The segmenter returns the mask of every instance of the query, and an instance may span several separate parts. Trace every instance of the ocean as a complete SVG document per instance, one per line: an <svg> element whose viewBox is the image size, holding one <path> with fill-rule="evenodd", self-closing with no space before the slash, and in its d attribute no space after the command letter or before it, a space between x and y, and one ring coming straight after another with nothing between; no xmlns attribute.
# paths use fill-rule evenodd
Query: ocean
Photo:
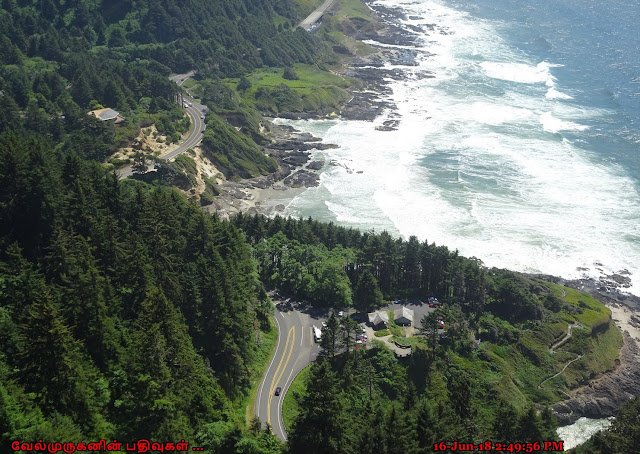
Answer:
<svg viewBox="0 0 640 454"><path fill-rule="evenodd" d="M485 265L576 278L587 276L599 277L614 272L629 272L633 285L628 291L640 294L640 27L640 4L635 0L403 0L379 0L373 4L401 10L406 16L399 23L416 39L415 52L418 66L385 66L403 71L405 80L389 80L390 98L397 106L372 122L337 120L282 122L310 132L340 148L314 152L314 158L327 162L321 174L320 186L306 190L287 205L285 215L314 218L366 230L386 231L407 238L412 235L481 259ZM400 120L396 131L376 131L385 120Z"/></svg>

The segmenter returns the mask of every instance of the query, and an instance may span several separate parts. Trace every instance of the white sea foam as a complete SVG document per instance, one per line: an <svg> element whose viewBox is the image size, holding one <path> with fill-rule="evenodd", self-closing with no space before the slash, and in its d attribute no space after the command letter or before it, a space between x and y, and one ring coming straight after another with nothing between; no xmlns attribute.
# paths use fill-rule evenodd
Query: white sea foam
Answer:
<svg viewBox="0 0 640 454"><path fill-rule="evenodd" d="M537 83L553 84L553 79L550 72L551 65L546 62L542 62L535 66L523 63L507 62L481 62L481 66L488 76L497 79L515 82L532 84Z"/></svg>
<svg viewBox="0 0 640 454"><path fill-rule="evenodd" d="M613 418L599 419L592 419L581 417L575 423L567 426L560 427L556 431L560 439L564 441L563 449L568 450L582 444L595 434L610 426Z"/></svg>
<svg viewBox="0 0 640 454"><path fill-rule="evenodd" d="M502 104L492 103L480 101L476 101L468 105L466 104L460 107L459 113L461 118L491 125L496 125L521 120L528 118L532 115L531 111L522 108L514 107Z"/></svg>
<svg viewBox="0 0 640 454"><path fill-rule="evenodd" d="M554 87L550 87L545 95L546 98L551 99L563 99L567 100L569 99L573 99L573 97L567 94L563 93L559 91Z"/></svg>
<svg viewBox="0 0 640 454"><path fill-rule="evenodd" d="M460 250L463 255L480 257L487 265L578 278L584 274L576 268L586 267L592 275L625 269L632 273L633 293L640 293L640 196L634 182L620 166L602 160L581 145L593 131L587 126L610 112L564 102L572 98L557 90L553 69L559 65L527 59L503 41L490 21L477 19L435 1L379 0L382 5L403 7L414 26L436 24L437 30L427 32L416 49L418 67L401 69L409 74L432 72L436 78L409 77L403 81L390 82L400 121L397 131L385 132L374 130L385 118L372 123L348 121L286 121L298 128L322 136L326 142L340 144L340 148L315 153L323 159L336 162L322 175L320 187L305 192L289 205L286 214L329 220L364 229L386 230L404 237L412 235Z"/></svg>
<svg viewBox="0 0 640 454"><path fill-rule="evenodd" d="M544 112L540 117L540 121L545 131L553 133L557 133L561 131L583 131L589 128L588 126L569 121L564 121L555 117L549 112Z"/></svg>

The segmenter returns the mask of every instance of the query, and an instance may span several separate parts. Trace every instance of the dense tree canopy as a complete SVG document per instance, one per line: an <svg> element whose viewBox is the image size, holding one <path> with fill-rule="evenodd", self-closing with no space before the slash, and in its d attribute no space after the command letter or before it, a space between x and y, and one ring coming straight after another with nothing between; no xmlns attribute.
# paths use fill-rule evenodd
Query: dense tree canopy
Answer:
<svg viewBox="0 0 640 454"><path fill-rule="evenodd" d="M266 316L263 306L265 295L243 234L229 224L205 214L171 189L130 181L123 183L97 163L87 162L64 150L53 152L43 142L5 133L0 138L0 356L1 445L20 438L85 441L89 438L116 437L131 440L141 438L169 440L191 439L215 421L236 421L230 402L248 389L260 320Z"/></svg>
<svg viewBox="0 0 640 454"><path fill-rule="evenodd" d="M180 123L184 114L173 101L179 88L167 77L171 74L196 70L202 78L239 76L264 65L289 66L298 62L312 63L321 46L306 32L290 27L297 21L291 0L190 0L186 1L132 0L105 1L73 0L2 0L0 11L0 132L24 129L32 133L42 134L85 157L103 160L137 135L140 127L156 123L160 132L176 140L189 126ZM86 115L87 111L97 109L102 106L118 110L126 122L116 128Z"/></svg>

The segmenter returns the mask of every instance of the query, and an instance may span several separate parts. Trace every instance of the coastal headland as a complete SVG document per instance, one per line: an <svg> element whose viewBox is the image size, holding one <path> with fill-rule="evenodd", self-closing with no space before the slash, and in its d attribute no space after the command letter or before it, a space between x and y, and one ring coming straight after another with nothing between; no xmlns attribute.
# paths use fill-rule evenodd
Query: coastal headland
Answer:
<svg viewBox="0 0 640 454"><path fill-rule="evenodd" d="M375 5L375 22L353 19L342 22L339 27L341 33L361 42L378 43L367 45L367 52L347 51L344 56L339 74L357 82L348 87L349 99L340 109L324 108L317 110L277 112L277 117L288 119L336 119L373 121L386 112L389 119L375 129L392 132L402 119L393 115L395 108L389 82L403 79L407 74L397 67L414 65L416 54L410 49L416 39L397 25L397 19L402 17L401 11ZM202 207L224 219L239 213L273 216L284 213L288 203L301 192L318 185L323 170L337 163L313 159L313 151L334 148L335 144L323 143L321 139L279 123L272 118L265 125L269 132L271 141L263 146L263 152L279 164L275 172L253 178L227 179L209 162L207 173L216 181L219 194ZM595 418L611 416L619 405L633 395L640 395L640 352L636 343L640 340L639 298L625 292L629 279L623 271L617 274L573 280L568 280L548 275L536 275L535 277L586 292L606 305L612 312L612 320L624 334L624 343L615 369L597 378L592 382L571 392L569 399L556 403L552 407L561 423L568 424L583 416ZM207 186L202 184L197 187L187 185L183 188L187 194L196 195ZM198 165L205 160L205 154L197 146L194 156ZM426 72L419 77L427 78L435 76ZM263 111L266 118L273 112Z"/></svg>
<svg viewBox="0 0 640 454"><path fill-rule="evenodd" d="M612 320L624 335L624 342L615 369L597 378L587 385L573 390L569 399L556 403L552 407L561 424L569 424L583 416L594 418L610 417L620 405L634 395L640 395L640 319L637 315L640 311L640 298L625 292L629 280L624 271L613 275L602 274L599 278L585 277L574 281L548 275L535 277L586 292L607 306L612 312ZM397 65L411 66L416 55L410 50L414 39L395 23L400 14L399 10L375 6L376 26L357 20L350 21L343 31L358 40L370 40L389 45L389 47L375 47L375 52L365 55L352 55L345 59L341 73L360 82L350 89L350 100L340 111L282 112L277 117L292 119L311 119L340 117L349 120L373 121L385 111L393 112L394 106L388 85L390 80L397 80L406 77L402 70L392 68ZM332 144L323 144L319 139L285 126L271 123L271 127L275 143L264 150L278 161L281 169L274 174L240 181L227 181L220 184L221 193L207 209L225 218L239 212L271 216L283 212L286 206L294 197L307 188L317 186L321 170L333 163L313 160L311 151L336 146ZM378 130L394 130L399 120L386 121ZM433 74L424 73L421 77L433 77Z"/></svg>

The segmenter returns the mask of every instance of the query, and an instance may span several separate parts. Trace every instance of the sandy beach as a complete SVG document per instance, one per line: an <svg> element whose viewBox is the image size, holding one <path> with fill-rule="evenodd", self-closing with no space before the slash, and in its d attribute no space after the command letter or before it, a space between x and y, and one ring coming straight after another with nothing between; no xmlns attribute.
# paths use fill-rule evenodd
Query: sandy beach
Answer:
<svg viewBox="0 0 640 454"><path fill-rule="evenodd" d="M621 331L626 332L638 343L640 343L640 320L636 314L638 313L624 304L618 303L608 303L607 306L612 312L612 319L620 329Z"/></svg>

